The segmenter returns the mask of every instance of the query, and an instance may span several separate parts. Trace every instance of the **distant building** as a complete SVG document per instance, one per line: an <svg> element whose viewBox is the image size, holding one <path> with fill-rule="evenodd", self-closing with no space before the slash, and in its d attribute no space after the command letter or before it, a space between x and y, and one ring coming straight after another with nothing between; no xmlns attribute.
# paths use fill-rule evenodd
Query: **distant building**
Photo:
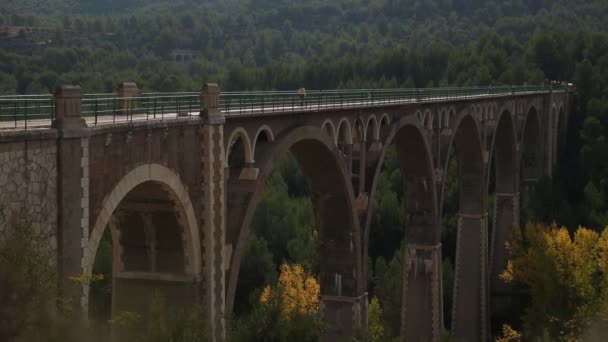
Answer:
<svg viewBox="0 0 608 342"><path fill-rule="evenodd" d="M195 51L186 49L176 49L172 51L170 55L170 59L179 62L185 62L193 60L197 58L197 55Z"/></svg>

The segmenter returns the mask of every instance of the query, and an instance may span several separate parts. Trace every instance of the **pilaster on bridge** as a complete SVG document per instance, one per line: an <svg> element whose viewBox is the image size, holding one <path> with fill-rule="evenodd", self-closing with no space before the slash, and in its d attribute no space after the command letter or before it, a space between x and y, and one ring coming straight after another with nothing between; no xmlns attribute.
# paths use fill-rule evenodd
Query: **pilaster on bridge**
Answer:
<svg viewBox="0 0 608 342"><path fill-rule="evenodd" d="M444 324L442 290L442 204L450 160L457 159L460 188L452 328L453 337L477 342L490 338L490 313L510 303L501 299L511 288L497 279L508 258L505 244L519 220L520 197L536 180L549 175L558 155L558 136L567 121L568 92L541 88L462 90L415 92L404 90L354 91L349 102L331 92L309 92L310 101L299 106L294 93L221 94L218 84L206 84L200 93L174 96L176 105L167 111L156 105L156 99L140 95L135 83L122 83L110 107L116 111L106 117L96 111L91 117L91 103L99 104L72 85L59 88L54 96L54 119L47 127L22 132L0 131L0 186L9 183L0 195L0 204L18 202L7 209L7 221L0 221L0 234L18 215L27 216L36 227L50 227L63 294L81 307L85 317L89 310L89 284L68 282L68 276L91 275L99 245L113 241L112 302L113 315L125 310L142 312L155 292L163 294L169 307L205 306L215 341L225 340L226 316L232 312L240 267L255 210L274 167L288 151L295 157L309 186L319 238L320 263L320 316L329 327L322 339L327 341L350 335L367 326L367 264L370 232L379 177L389 147L396 150L403 186L403 204L407 217L404 238L400 332L402 341L438 340ZM494 185L494 217L488 217L488 193Z"/></svg>

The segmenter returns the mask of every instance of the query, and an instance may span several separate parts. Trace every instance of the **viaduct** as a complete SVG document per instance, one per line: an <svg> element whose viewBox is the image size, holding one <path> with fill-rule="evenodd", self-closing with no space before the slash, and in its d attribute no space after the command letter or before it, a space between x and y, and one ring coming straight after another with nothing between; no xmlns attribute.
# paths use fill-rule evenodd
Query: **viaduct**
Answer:
<svg viewBox="0 0 608 342"><path fill-rule="evenodd" d="M233 308L240 266L254 213L272 170L286 152L291 151L306 178L311 194L320 244L320 316L331 327L324 339L333 340L336 335L348 335L367 324L367 254L376 185L387 149L393 145L397 151L404 188L406 215L400 338L405 341L438 341L443 322L441 255L441 222L445 172L451 158L457 158L460 189L452 322L452 335L466 341L488 341L492 295L506 288L497 276L507 263L505 244L519 219L520 188L545 176L551 177L559 145L558 137L565 129L569 104L568 88L533 87L367 90L310 92L301 104L295 92L220 93L218 85L206 84L200 94L138 94L135 84L123 84L119 93L103 99L83 95L78 86L61 86L52 97L38 99L50 105L49 116L0 121L0 202L5 214L0 222L0 238L19 222L26 221L39 231L48 233L46 243L53 252L63 292L79 303L85 317L88 311L88 285L66 282L68 275L90 275L104 230L110 230L113 243L112 310L117 312L144 306L154 291L161 291L173 305L202 304L207 309L214 340L225 339L225 318ZM492 235L488 234L488 191L492 169L494 173L495 195ZM157 99L175 98L175 104L159 112Z"/></svg>

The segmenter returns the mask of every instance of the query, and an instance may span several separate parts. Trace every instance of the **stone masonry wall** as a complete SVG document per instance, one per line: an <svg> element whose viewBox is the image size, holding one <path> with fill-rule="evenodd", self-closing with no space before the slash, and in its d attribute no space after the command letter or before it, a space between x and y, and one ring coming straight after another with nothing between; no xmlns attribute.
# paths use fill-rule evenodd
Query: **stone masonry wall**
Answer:
<svg viewBox="0 0 608 342"><path fill-rule="evenodd" d="M0 142L0 207L2 211L0 218L0 239L4 236L18 224L24 223L31 224L36 235L44 238L53 251L57 249L56 233L57 229L57 150L56 140L51 139L10 142Z"/></svg>

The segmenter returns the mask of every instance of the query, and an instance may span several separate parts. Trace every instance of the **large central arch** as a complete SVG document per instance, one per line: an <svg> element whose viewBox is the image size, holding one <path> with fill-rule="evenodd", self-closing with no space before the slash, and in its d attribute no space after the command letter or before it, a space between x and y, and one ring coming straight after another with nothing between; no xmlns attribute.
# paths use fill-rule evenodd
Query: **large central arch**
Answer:
<svg viewBox="0 0 608 342"><path fill-rule="evenodd" d="M241 261L256 208L261 199L267 180L275 167L286 153L290 150L297 161L310 189L319 237L320 259L321 315L326 322L339 325L347 334L365 315L359 302L365 301L364 291L365 283L361 276L361 248L358 221L355 215L354 198L350 184L348 171L334 140L318 127L305 126L276 137L273 143L267 142L257 146L255 166L259 169L259 174L255 183L243 217L239 221L238 234L228 277L226 311L231 312L233 308Z"/></svg>
<svg viewBox="0 0 608 342"><path fill-rule="evenodd" d="M364 239L364 255L366 259L372 216L379 177L388 148L394 144L398 156L404 187L404 204L407 217L404 237L405 241L403 271L403 280L401 300L401 319L400 334L402 340L439 340L441 325L440 313L441 309L441 259L440 242L441 232L437 221L438 215L432 159L429 147L419 121L413 116L405 116L395 123L387 135L377 163L370 194Z"/></svg>

